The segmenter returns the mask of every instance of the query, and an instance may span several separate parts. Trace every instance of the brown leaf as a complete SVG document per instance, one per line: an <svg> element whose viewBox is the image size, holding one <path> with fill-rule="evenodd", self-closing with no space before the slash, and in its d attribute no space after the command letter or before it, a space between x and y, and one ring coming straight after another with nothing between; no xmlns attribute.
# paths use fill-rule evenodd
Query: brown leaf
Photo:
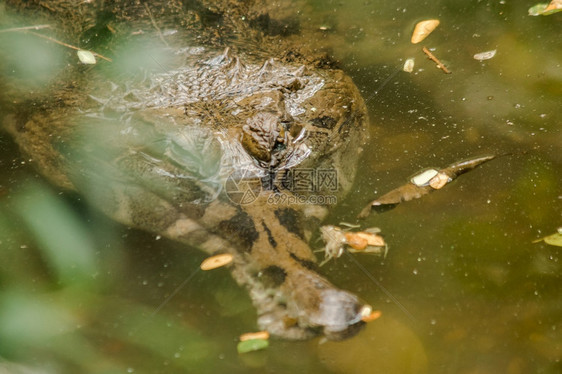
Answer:
<svg viewBox="0 0 562 374"><path fill-rule="evenodd" d="M425 186L418 186L410 182L389 192L368 204L359 214L357 218L366 218L370 213L373 208L380 212L392 209L401 202L408 201L419 198L427 194L433 190L429 185Z"/></svg>
<svg viewBox="0 0 562 374"><path fill-rule="evenodd" d="M367 205L359 214L357 218L364 218L368 216L373 208L379 212L394 208L397 204L419 198L435 190L440 189L455 179L460 175L472 170L478 166L495 158L494 154L461 161L452 164L440 170L431 178L427 182L422 178L422 182L418 182L417 177L427 173L427 170L417 174L410 182L387 193Z"/></svg>
<svg viewBox="0 0 562 374"><path fill-rule="evenodd" d="M492 155L484 156L472 159L460 161L452 164L445 168L439 171L447 175L451 178L454 179L462 174L472 170L477 167L497 157L498 156Z"/></svg>

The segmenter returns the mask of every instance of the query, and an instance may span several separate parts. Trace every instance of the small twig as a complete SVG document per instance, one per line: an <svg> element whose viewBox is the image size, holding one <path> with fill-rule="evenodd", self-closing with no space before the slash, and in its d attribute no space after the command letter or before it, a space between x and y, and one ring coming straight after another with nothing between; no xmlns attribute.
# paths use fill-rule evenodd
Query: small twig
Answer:
<svg viewBox="0 0 562 374"><path fill-rule="evenodd" d="M77 50L82 50L79 48L74 46L57 40L51 37L38 33L31 31L25 31L26 33L31 34L50 41L64 46L69 48Z"/></svg>
<svg viewBox="0 0 562 374"><path fill-rule="evenodd" d="M164 44L168 47L169 47L169 45L164 38L162 33L155 20L150 9L147 4L148 3L144 3L144 6L148 14L152 24L157 31L159 37Z"/></svg>
<svg viewBox="0 0 562 374"><path fill-rule="evenodd" d="M449 74L451 73L440 60L435 57L426 47L423 47L422 50L429 58L437 64L438 68L440 68L444 73Z"/></svg>
<svg viewBox="0 0 562 374"><path fill-rule="evenodd" d="M0 30L0 33L7 32L15 32L27 30L37 30L51 27L51 25L46 24L44 25L40 25L21 27L13 28Z"/></svg>
<svg viewBox="0 0 562 374"><path fill-rule="evenodd" d="M80 51L82 49L78 47L65 43L48 36L42 34L27 30L21 30L25 33L31 34L41 38L43 38L50 41L66 47L69 48ZM112 59L109 58L95 52L92 52L92 54L109 62L112 62Z"/></svg>

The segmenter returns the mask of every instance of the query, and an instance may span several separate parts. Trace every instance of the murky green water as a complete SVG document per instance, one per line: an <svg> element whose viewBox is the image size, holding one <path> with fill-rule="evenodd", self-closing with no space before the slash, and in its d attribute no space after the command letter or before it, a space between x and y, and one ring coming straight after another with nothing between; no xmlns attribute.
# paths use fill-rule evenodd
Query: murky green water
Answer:
<svg viewBox="0 0 562 374"><path fill-rule="evenodd" d="M335 284L356 293L383 313L354 339L338 343L272 341L268 350L240 356L236 352L237 335L255 329L255 313L245 292L237 287L225 269L204 273L196 270L204 255L184 246L141 232L117 226L75 197L46 187L4 132L0 136L0 264L0 357L38 368L37 372L148 373L264 373L310 372L351 373L554 373L562 371L562 301L560 248L532 242L562 227L562 139L560 109L562 91L561 13L543 17L529 17L526 10L535 2L517 1L411 1L401 2L310 2L304 10L307 27L326 28L323 38L368 99L372 138L365 150L354 192L331 213L330 222L351 221L366 202L406 181L415 172L427 166L445 166L462 158L489 153L508 154L471 172L443 190L380 215L373 215L361 224L380 227L391 249L385 259L363 255L355 256L399 303L393 301L346 256L331 262L322 269ZM72 271L61 273L68 255L55 262L45 251L45 240L60 248L89 247L95 258L78 260L79 266L97 268L95 279L82 279ZM425 18L438 18L442 24L418 46L408 42L414 23ZM444 75L420 50L426 45L453 73ZM496 57L479 63L472 55L496 48ZM400 71L405 58L415 58L414 73ZM39 236L32 224L49 223L50 230ZM43 211L26 216L29 204L39 204ZM71 226L81 241L63 231ZM41 182L39 191L24 189Z"/></svg>

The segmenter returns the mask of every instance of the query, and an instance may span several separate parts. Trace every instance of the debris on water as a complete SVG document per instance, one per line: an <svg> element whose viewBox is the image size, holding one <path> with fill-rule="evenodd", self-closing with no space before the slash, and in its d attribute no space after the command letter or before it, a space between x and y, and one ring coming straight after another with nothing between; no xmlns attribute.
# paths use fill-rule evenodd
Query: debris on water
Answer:
<svg viewBox="0 0 562 374"><path fill-rule="evenodd" d="M350 247L350 252L366 252L366 253L379 251L369 247L381 248L385 246L386 244L383 238L379 235L375 233L365 232L346 232L345 236L347 243Z"/></svg>
<svg viewBox="0 0 562 374"><path fill-rule="evenodd" d="M403 71L410 73L413 72L415 62L414 58L408 58L405 62L403 67Z"/></svg>
<svg viewBox="0 0 562 374"><path fill-rule="evenodd" d="M83 50L77 50L77 55L81 63L91 65L96 64L96 59L93 53L89 51Z"/></svg>
<svg viewBox="0 0 562 374"><path fill-rule="evenodd" d="M443 173L439 173L433 177L429 182L428 185L434 189L440 189L443 187L452 180L447 174Z"/></svg>
<svg viewBox="0 0 562 374"><path fill-rule="evenodd" d="M269 345L269 340L261 339L252 339L250 340L240 341L237 346L237 350L239 354L260 350L267 348Z"/></svg>
<svg viewBox="0 0 562 374"><path fill-rule="evenodd" d="M367 247L368 243L366 239L358 235L357 235L350 233L346 233L345 236L346 240L346 244L347 244L354 250L358 251L362 251Z"/></svg>
<svg viewBox="0 0 562 374"><path fill-rule="evenodd" d="M537 243L543 241L547 244L554 246L562 247L562 227L559 227L556 233L552 234L536 240L532 243Z"/></svg>
<svg viewBox="0 0 562 374"><path fill-rule="evenodd" d="M240 341L244 341L256 339L268 340L270 336L268 331L260 331L258 332L251 332L242 334L239 338Z"/></svg>
<svg viewBox="0 0 562 374"><path fill-rule="evenodd" d="M220 267L224 266L232 262L233 258L233 255L226 253L228 254L221 254L213 256L207 258L202 262L200 266L201 270L211 270Z"/></svg>
<svg viewBox="0 0 562 374"><path fill-rule="evenodd" d="M432 52L430 52L428 48L424 47L423 46L422 50L428 57L428 58L436 63L438 68L442 70L444 73L449 74L451 73L451 71L447 69L445 65L436 57L434 56Z"/></svg>
<svg viewBox="0 0 562 374"><path fill-rule="evenodd" d="M52 26L48 24L44 24L42 25L38 25L19 27L5 29L1 29L0 32L0 33L9 32L14 32L30 30L38 30L51 27Z"/></svg>
<svg viewBox="0 0 562 374"><path fill-rule="evenodd" d="M417 174L406 184L394 189L368 204L359 214L357 218L364 218L368 216L373 209L380 212L388 210L393 208L401 202L408 201L419 198L435 190L439 190L447 184L451 182L459 176L497 157L494 155L488 155L454 163L445 168L439 170L433 169L427 169Z"/></svg>
<svg viewBox="0 0 562 374"><path fill-rule="evenodd" d="M416 44L423 40L439 25L440 21L436 19L431 19L429 20L425 20L417 23L414 29L411 39L411 43Z"/></svg>
<svg viewBox="0 0 562 374"><path fill-rule="evenodd" d="M362 226L358 224L354 224L346 222L340 222L339 224L340 226L344 226L349 229L358 228L359 228Z"/></svg>
<svg viewBox="0 0 562 374"><path fill-rule="evenodd" d="M562 11L562 0L553 0L549 3L539 3L535 5L528 9L528 14L531 16L535 16L542 15L544 16L553 14Z"/></svg>
<svg viewBox="0 0 562 374"><path fill-rule="evenodd" d="M473 57L475 59L479 61L482 61L487 60L493 58L496 54L497 50L494 49L494 50L487 51L475 54Z"/></svg>
<svg viewBox="0 0 562 374"><path fill-rule="evenodd" d="M427 169L417 174L413 177L409 181L417 186L424 186L428 184L431 179L439 173L438 170L432 169Z"/></svg>
<svg viewBox="0 0 562 374"><path fill-rule="evenodd" d="M387 246L383 237L379 235L380 231L378 228L374 228L353 232L343 230L339 227L331 225L320 227L322 238L326 244L324 249L325 255L325 260L319 265L322 266L331 259L340 257L346 249L351 253L370 253L387 256Z"/></svg>
<svg viewBox="0 0 562 374"><path fill-rule="evenodd" d="M340 228L332 225L328 225L320 228L322 238L326 244L324 249L325 255L325 260L319 265L322 266L332 258L336 258L340 257L343 253L346 242L345 235Z"/></svg>
<svg viewBox="0 0 562 374"><path fill-rule="evenodd" d="M80 48L75 46L58 40L51 37L31 30L36 30L50 27L50 25L36 25L38 26L33 26L14 28L0 30L0 33L5 32L21 32L29 34L49 41L63 46L69 48L76 50L79 58L82 63L87 64L96 64L95 57L96 56L112 63L112 60L100 54L84 50Z"/></svg>

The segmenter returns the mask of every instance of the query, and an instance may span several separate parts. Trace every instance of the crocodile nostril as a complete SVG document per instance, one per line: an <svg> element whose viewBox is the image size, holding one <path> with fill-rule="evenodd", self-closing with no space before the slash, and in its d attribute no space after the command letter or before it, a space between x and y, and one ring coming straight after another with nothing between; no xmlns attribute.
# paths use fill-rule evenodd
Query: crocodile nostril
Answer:
<svg viewBox="0 0 562 374"><path fill-rule="evenodd" d="M364 314L369 313L371 308L360 301L358 297L349 292L337 288L318 274L302 267L299 271L288 273L286 281L282 287L283 292L287 298L287 315L296 319L299 326L306 329L313 329L324 334L329 340L341 340L355 335L364 324L362 320Z"/></svg>
<svg viewBox="0 0 562 374"><path fill-rule="evenodd" d="M360 309L359 313L361 317L361 319L364 319L370 316L373 311L372 307L371 306L366 304Z"/></svg>
<svg viewBox="0 0 562 374"><path fill-rule="evenodd" d="M357 333L363 324L362 319L365 313L370 313L372 308L367 305L363 305L356 296L345 291L334 289L330 289L322 292L322 300L317 313L316 322L320 324L323 328L324 335L331 340L340 340L352 336Z"/></svg>

